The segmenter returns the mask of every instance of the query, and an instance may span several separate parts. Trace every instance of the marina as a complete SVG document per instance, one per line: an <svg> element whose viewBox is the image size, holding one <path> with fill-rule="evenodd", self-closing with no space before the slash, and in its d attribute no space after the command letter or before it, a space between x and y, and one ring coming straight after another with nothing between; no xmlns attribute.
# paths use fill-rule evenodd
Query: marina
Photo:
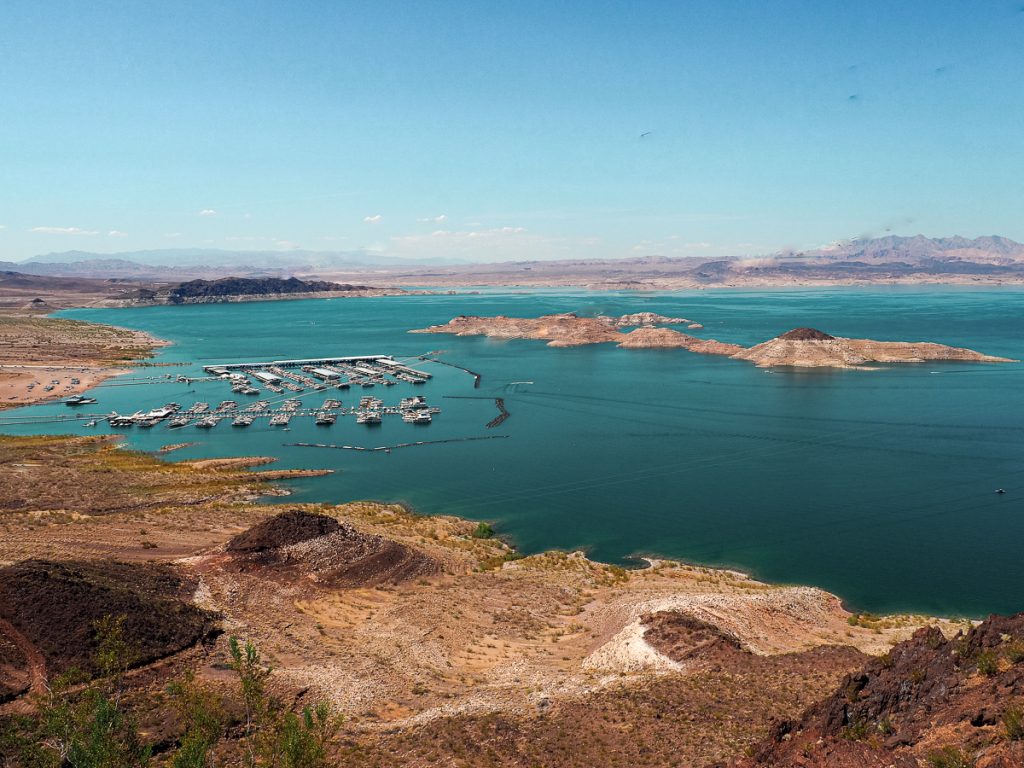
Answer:
<svg viewBox="0 0 1024 768"><path fill-rule="evenodd" d="M288 427L293 418L310 418L319 426L334 426L340 417L355 417L357 424L372 426L380 424L385 416L399 416L404 422L419 425L430 424L435 416L442 412L439 407L429 405L425 397L404 398L398 405L387 405L379 398L363 396L355 406L345 406L341 400L331 398L319 407L304 407L300 399L294 398L283 401L276 407L269 401L259 401L241 409L235 401L224 401L211 411L207 402L198 402L184 410L176 402L148 411L137 411L130 415L115 413L98 416L112 427L123 428L135 427L150 428L165 422L168 428L177 429L192 426L202 429L212 429L225 420L230 420L233 427L246 428L265 418L270 427Z"/></svg>
<svg viewBox="0 0 1024 768"><path fill-rule="evenodd" d="M108 412L86 412L81 406L97 404L97 398L76 395L61 401L74 411L66 416L50 416L44 421L53 422L75 421L92 428L103 422L116 429L149 429L162 425L169 429L194 428L211 431L223 421L229 421L232 427L243 429L263 422L265 426L288 430L293 419L310 419L319 427L333 427L341 418L354 417L357 424L370 427L382 424L385 417L398 416L405 424L429 425L442 409L429 405L423 396L405 397L396 405L385 405L383 399L367 395L359 398L357 405L346 406L339 397L328 397L318 406L303 404L303 397L332 389L342 391L355 387L367 389L377 386L388 388L400 384L423 385L434 377L431 373L414 368L386 354L296 359L262 362L224 363L209 364L202 367L204 376L182 376L139 377L123 384L135 385L177 383L185 385L227 383L233 395L260 396L266 391L269 397L252 401L225 399L213 406L208 401L197 401L186 407L174 402L130 413ZM42 423L39 418L18 416L3 421L15 424ZM435 362L432 358L420 356L408 359Z"/></svg>
<svg viewBox="0 0 1024 768"><path fill-rule="evenodd" d="M420 386L432 378L432 374L408 366L387 355L371 355L297 359L263 362L221 363L202 366L207 375L204 380L226 380L236 394L259 395L261 386L277 394L285 392L322 391L331 387L342 390L357 386L364 388L379 386L390 387L402 382ZM418 358L425 361L429 360L426 356ZM196 381L182 377L186 381Z"/></svg>

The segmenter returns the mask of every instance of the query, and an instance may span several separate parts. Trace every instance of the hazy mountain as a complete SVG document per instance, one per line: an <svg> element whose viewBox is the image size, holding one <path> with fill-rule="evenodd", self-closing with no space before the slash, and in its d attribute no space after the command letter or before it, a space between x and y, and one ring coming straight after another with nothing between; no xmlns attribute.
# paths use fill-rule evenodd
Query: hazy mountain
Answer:
<svg viewBox="0 0 1024 768"><path fill-rule="evenodd" d="M417 266L461 263L455 259L439 259L425 260L390 257L367 251L322 251L300 250L278 251L238 251L234 250L189 248L185 249L161 249L102 254L83 251L56 252L29 258L22 264L72 264L107 261L122 261L150 267L160 267L168 269L218 268L290 271L317 269L341 269L374 265Z"/></svg>
<svg viewBox="0 0 1024 768"><path fill-rule="evenodd" d="M861 261L874 264L898 262L918 264L931 260L949 261L954 260L990 264L1009 264L1024 260L1024 244L999 236L988 236L971 239L958 236L943 238L929 238L921 235L910 237L889 236L870 239L860 239L843 242L806 252L778 254L783 257L789 256L829 261Z"/></svg>
<svg viewBox="0 0 1024 768"><path fill-rule="evenodd" d="M692 257L673 258L657 255L616 259L586 259L502 262L475 264L451 260L422 260L387 257L364 251L232 251L216 249L166 249L106 254L72 251L37 256L20 263L0 262L0 268L37 275L173 282L196 278L249 277L285 278L296 275L333 276L364 280L384 278L405 282L446 282L466 284L484 278L497 285L546 280L573 283L620 283L628 287L640 279L685 279L700 285L727 284L738 278L838 280L881 280L916 275L1024 275L1024 245L1000 236L931 238L920 235L911 237L891 236L840 242L808 251L787 251L756 258L723 258L707 261Z"/></svg>

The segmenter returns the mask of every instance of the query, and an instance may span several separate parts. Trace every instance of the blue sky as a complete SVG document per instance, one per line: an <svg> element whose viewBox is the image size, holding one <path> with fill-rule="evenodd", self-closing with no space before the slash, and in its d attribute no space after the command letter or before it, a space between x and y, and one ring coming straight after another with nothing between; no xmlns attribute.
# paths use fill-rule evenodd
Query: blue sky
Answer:
<svg viewBox="0 0 1024 768"><path fill-rule="evenodd" d="M155 248L374 250L392 256L482 259L753 254L884 232L1024 236L1024 4L1003 1L803 2L732 1L620 2L61 2L6 0L0 17L0 260L73 249L107 252Z"/></svg>

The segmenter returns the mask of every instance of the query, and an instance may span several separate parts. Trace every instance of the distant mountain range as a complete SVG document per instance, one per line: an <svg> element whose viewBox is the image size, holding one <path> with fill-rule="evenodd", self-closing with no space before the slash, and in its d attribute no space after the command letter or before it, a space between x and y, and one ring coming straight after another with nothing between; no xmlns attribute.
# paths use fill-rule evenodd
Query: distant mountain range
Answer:
<svg viewBox="0 0 1024 768"><path fill-rule="evenodd" d="M0 262L0 270L47 276L177 282L196 278L321 276L373 282L388 281L403 284L467 284L478 281L494 284L587 284L624 287L695 286L843 281L928 280L935 282L980 279L1010 279L1024 282L1024 244L1000 236L931 238L919 235L911 237L892 236L839 242L811 250L778 252L755 258L741 257L710 260L692 257L674 258L657 255L619 259L580 259L561 261L526 261L477 264L392 258L365 251L232 251L213 249L170 249L104 254L74 251L40 255L22 262Z"/></svg>
<svg viewBox="0 0 1024 768"><path fill-rule="evenodd" d="M972 239L956 236L945 238L929 238L922 235L911 237L889 236L871 239L861 239L844 242L801 253L782 253L780 257L794 256L829 261L860 261L877 264L895 262L918 263L937 260L942 261L956 260L995 264L1011 264L1024 260L1024 244L1000 236L988 236Z"/></svg>
<svg viewBox="0 0 1024 768"><path fill-rule="evenodd" d="M186 277L213 277L242 274L253 276L284 276L317 272L362 269L379 265L399 268L457 264L458 259L426 261L383 256L365 251L243 251L191 248L149 250L104 254L82 251L58 252L35 256L21 262L0 262L0 270L52 276L107 277L126 277L144 279L180 279Z"/></svg>

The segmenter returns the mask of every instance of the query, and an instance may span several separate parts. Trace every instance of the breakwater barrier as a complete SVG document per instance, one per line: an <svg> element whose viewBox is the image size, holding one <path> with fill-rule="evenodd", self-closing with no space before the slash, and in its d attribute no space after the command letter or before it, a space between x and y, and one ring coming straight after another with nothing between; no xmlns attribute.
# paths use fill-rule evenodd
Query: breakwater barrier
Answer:
<svg viewBox="0 0 1024 768"><path fill-rule="evenodd" d="M494 398L494 402L499 411L499 415L485 425L487 429L497 427L510 417L510 413L505 407L505 403L504 398ZM456 396L444 395L444 399L467 399L490 400L490 397L482 396Z"/></svg>
<svg viewBox="0 0 1024 768"><path fill-rule="evenodd" d="M461 370L473 376L474 378L474 388L479 388L482 375L469 369L439 359L435 357L425 356L420 356L420 360L433 362Z"/></svg>
<svg viewBox="0 0 1024 768"><path fill-rule="evenodd" d="M452 438L426 441L417 441L385 446L371 447L302 442L282 444L287 447L299 447L358 451L365 452L390 452L397 449L428 445L499 439L508 439L510 435L490 435L484 436Z"/></svg>
<svg viewBox="0 0 1024 768"><path fill-rule="evenodd" d="M504 402L504 398L495 398L495 404L499 411L499 415L490 421L485 427L489 429L494 428L500 425L509 418L510 414L505 407Z"/></svg>

